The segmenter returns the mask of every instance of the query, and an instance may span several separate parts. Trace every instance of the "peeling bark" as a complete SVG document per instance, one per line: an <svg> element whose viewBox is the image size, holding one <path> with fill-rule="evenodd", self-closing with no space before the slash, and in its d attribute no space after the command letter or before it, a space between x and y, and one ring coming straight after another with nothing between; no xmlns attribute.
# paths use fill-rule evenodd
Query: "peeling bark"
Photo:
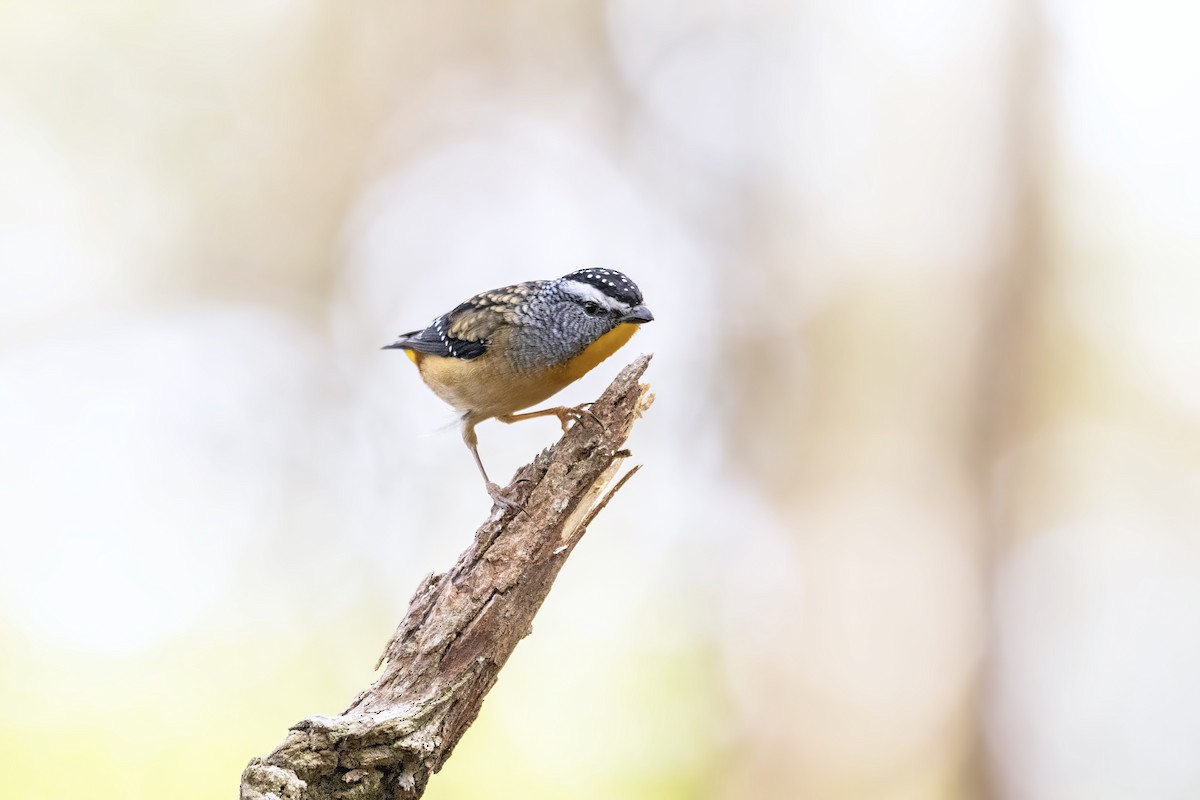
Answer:
<svg viewBox="0 0 1200 800"><path fill-rule="evenodd" d="M386 664L380 677L336 717L312 716L292 726L284 742L266 757L253 759L242 774L242 800L407 800L422 796L430 776L439 770L477 715L484 698L519 641L531 632L532 622L561 567L594 518L638 467L628 471L606 495L600 496L629 452L622 449L635 421L654 399L646 386L638 383L651 358L642 355L617 376L585 418L516 474L507 491L525 511L496 506L450 572L427 577L418 588L404 618L379 661Z"/></svg>

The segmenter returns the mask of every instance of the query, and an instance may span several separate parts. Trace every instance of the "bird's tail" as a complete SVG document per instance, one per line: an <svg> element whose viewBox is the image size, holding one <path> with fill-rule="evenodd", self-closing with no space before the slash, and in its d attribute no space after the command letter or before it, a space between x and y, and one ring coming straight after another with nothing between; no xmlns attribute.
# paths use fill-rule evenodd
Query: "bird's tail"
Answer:
<svg viewBox="0 0 1200 800"><path fill-rule="evenodd" d="M412 343L412 339L420 333L420 331L413 331L399 336L390 344L386 345L381 349L400 349L405 351L405 353L414 364L418 362L419 353L413 349Z"/></svg>

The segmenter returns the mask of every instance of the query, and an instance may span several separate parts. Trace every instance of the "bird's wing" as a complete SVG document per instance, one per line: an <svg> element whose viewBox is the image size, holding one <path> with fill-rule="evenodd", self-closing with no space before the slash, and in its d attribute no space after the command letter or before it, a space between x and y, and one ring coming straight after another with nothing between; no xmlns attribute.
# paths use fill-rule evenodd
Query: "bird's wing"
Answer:
<svg viewBox="0 0 1200 800"><path fill-rule="evenodd" d="M428 328L402 335L392 347L409 349L426 354L471 360L484 354L496 332L506 325L514 323L517 308L525 303L541 282L528 282L485 292L475 296L438 318Z"/></svg>

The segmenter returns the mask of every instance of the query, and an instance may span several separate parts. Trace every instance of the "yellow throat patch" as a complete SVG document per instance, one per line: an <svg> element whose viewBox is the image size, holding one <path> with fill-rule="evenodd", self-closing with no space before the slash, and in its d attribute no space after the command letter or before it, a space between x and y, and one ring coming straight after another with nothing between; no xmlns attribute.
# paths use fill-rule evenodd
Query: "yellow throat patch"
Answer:
<svg viewBox="0 0 1200 800"><path fill-rule="evenodd" d="M638 329L640 325L632 323L622 323L600 337L577 356L559 367L569 381L577 380L625 345Z"/></svg>

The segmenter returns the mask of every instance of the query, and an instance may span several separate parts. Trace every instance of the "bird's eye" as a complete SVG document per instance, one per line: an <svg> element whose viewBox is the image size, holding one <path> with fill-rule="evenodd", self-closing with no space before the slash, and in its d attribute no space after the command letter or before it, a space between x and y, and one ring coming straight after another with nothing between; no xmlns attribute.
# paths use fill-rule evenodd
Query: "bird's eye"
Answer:
<svg viewBox="0 0 1200 800"><path fill-rule="evenodd" d="M597 303L590 301L584 301L581 305L586 314L593 316L598 316L603 312L603 308Z"/></svg>

